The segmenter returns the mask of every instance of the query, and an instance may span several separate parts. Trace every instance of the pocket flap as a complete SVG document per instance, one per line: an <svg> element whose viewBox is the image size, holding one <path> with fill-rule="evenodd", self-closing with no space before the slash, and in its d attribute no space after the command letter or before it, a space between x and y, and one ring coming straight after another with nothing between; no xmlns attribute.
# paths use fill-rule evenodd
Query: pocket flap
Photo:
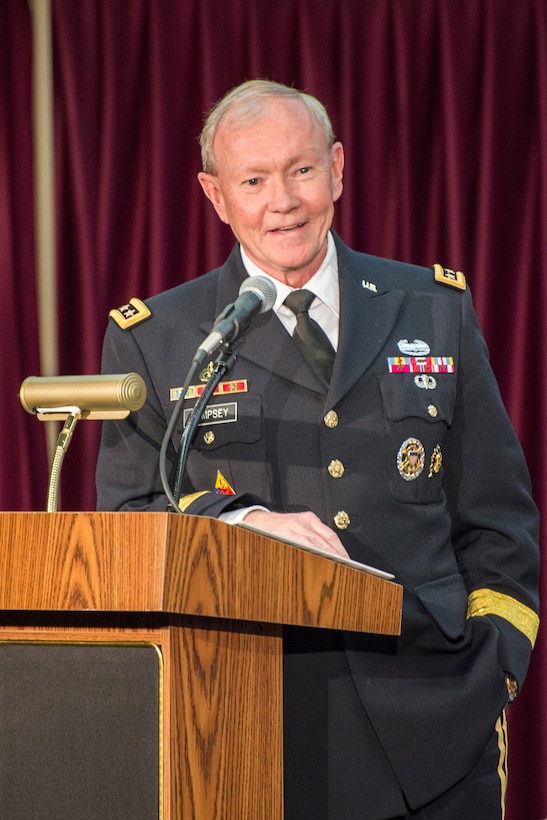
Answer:
<svg viewBox="0 0 547 820"><path fill-rule="evenodd" d="M396 422L414 416L431 423L443 421L450 427L452 421L456 391L455 377L445 374L436 377L436 385L434 389L427 390L419 388L411 375L403 374L391 374L378 377L387 419ZM432 404L435 408L435 414L430 413Z"/></svg>

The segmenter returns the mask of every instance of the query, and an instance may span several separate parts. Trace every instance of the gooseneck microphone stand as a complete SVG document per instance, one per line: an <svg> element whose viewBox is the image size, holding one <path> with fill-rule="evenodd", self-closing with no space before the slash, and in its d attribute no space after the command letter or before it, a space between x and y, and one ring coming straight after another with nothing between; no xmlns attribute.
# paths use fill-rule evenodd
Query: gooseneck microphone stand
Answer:
<svg viewBox="0 0 547 820"><path fill-rule="evenodd" d="M176 463L175 474L172 487L167 476L167 449L175 428L182 412L185 396L199 362L194 360L185 381L179 398L176 403L163 439L160 451L159 464L160 475L164 491L167 496L170 508L174 511L184 515L178 504L189 451L201 416L208 402L222 379L233 366L237 357L237 353L244 340L243 334L230 343L223 344L213 366L211 374L202 392L191 411L186 422L183 426Z"/></svg>

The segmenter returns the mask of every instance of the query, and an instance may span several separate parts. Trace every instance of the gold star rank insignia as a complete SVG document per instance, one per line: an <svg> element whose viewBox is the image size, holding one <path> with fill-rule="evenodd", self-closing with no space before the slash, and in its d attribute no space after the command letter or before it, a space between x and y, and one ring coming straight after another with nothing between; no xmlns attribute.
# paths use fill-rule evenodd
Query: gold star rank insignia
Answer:
<svg viewBox="0 0 547 820"><path fill-rule="evenodd" d="M435 281L441 284L458 289L462 291L465 291L467 287L465 275L460 271L455 271L448 268L444 268L436 262L433 267Z"/></svg>
<svg viewBox="0 0 547 820"><path fill-rule="evenodd" d="M122 330L126 330L147 319L152 315L149 309L142 300L133 297L128 303L110 311L109 315L118 325Z"/></svg>

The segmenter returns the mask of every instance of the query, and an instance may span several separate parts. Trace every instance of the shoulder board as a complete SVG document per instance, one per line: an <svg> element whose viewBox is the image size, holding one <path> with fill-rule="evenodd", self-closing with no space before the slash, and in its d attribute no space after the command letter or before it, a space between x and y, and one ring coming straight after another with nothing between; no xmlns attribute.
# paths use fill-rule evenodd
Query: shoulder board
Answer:
<svg viewBox="0 0 547 820"><path fill-rule="evenodd" d="M148 307L139 298L131 298L128 303L110 311L109 316L118 324L121 329L125 330L149 318L152 314Z"/></svg>
<svg viewBox="0 0 547 820"><path fill-rule="evenodd" d="M433 265L434 277L435 281L441 284L458 289L462 291L465 291L467 287L465 276L461 271L456 271L447 268L443 268L440 264L437 263Z"/></svg>

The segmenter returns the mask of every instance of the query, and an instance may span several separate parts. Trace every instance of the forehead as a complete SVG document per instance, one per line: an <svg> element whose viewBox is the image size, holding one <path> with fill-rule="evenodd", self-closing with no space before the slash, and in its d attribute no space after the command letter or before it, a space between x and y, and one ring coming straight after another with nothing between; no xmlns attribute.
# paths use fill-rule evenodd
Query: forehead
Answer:
<svg viewBox="0 0 547 820"><path fill-rule="evenodd" d="M260 158L266 160L271 157L297 158L304 153L311 152L318 154L328 153L328 145L327 136L322 126L305 104L297 100L281 98L265 98L252 112L238 113L237 109L222 120L216 133L213 145L215 156L219 162L229 158L230 164L237 160L246 165Z"/></svg>

